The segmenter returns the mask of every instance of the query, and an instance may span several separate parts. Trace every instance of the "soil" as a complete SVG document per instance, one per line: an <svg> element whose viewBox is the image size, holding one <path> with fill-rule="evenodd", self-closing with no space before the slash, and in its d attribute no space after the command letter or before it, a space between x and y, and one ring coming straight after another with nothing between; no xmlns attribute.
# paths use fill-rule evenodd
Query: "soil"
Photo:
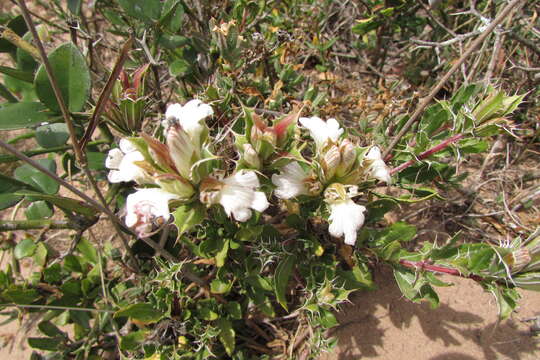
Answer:
<svg viewBox="0 0 540 360"><path fill-rule="evenodd" d="M438 309L431 309L428 303L416 304L403 298L389 269L379 269L375 273L377 283L379 287L376 291L353 294L352 303L342 308L337 315L340 325L331 333L338 338L338 345L332 353L322 356L319 360L390 359L470 360L518 359L527 360L540 359L540 339L533 336L530 330L530 324L523 321L540 314L540 293L528 291L521 291L522 298L518 309L512 318L498 323L497 306L493 296L485 291L472 280L446 276L441 277L442 281L451 282L456 285L437 289L441 303Z"/></svg>

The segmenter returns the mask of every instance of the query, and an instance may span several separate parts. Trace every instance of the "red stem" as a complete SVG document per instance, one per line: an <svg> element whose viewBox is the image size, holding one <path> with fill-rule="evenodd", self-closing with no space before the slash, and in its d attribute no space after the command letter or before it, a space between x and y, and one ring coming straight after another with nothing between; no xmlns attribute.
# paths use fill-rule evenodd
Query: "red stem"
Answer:
<svg viewBox="0 0 540 360"><path fill-rule="evenodd" d="M404 266L409 268L426 270L432 272L442 273L460 277L472 279L479 282L484 281L484 279L480 276L472 274L467 276L458 271L458 270L436 265L430 264L424 261L419 261L399 260L399 263Z"/></svg>
<svg viewBox="0 0 540 360"><path fill-rule="evenodd" d="M401 171L409 167L418 161L420 161L432 155L433 154L442 150L448 146L458 141L463 138L466 134L457 134L447 139L441 143L422 153L415 158L408 161L390 170L391 175Z"/></svg>

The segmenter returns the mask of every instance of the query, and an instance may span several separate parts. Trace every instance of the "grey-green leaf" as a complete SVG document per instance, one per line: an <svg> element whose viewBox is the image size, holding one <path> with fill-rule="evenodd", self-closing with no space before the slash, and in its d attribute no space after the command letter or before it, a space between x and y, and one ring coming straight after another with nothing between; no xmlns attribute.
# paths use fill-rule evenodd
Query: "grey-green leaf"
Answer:
<svg viewBox="0 0 540 360"><path fill-rule="evenodd" d="M14 250L14 255L16 259L21 259L32 256L34 253L36 249L36 244L30 238L26 238L17 244Z"/></svg>
<svg viewBox="0 0 540 360"><path fill-rule="evenodd" d="M0 108L0 130L12 130L26 128L48 121L48 115L45 113L46 109L40 102L20 102L18 103L10 104L6 104Z"/></svg>
<svg viewBox="0 0 540 360"><path fill-rule="evenodd" d="M140 321L144 323L152 323L158 321L164 314L160 311L155 309L151 304L145 303L140 303L138 304L132 304L125 307L121 309L114 314L114 317L128 317L132 319Z"/></svg>
<svg viewBox="0 0 540 360"><path fill-rule="evenodd" d="M35 168L28 164L24 164L16 169L14 173L16 179L29 185L47 194L53 195L57 193L59 189L59 185L56 181ZM35 161L52 172L56 174L56 163L50 159L40 159Z"/></svg>
<svg viewBox="0 0 540 360"><path fill-rule="evenodd" d="M39 145L44 148L50 148L64 145L67 143L69 136L67 125L63 123L57 123L53 124L43 125L36 129L36 139Z"/></svg>
<svg viewBox="0 0 540 360"><path fill-rule="evenodd" d="M75 45L70 42L61 45L52 52L48 56L52 69L63 98L70 112L77 112L82 110L89 96L91 84L89 69L82 54ZM35 82L36 93L39 99L50 109L56 112L60 112L60 108L49 80L45 67L41 65L36 73Z"/></svg>

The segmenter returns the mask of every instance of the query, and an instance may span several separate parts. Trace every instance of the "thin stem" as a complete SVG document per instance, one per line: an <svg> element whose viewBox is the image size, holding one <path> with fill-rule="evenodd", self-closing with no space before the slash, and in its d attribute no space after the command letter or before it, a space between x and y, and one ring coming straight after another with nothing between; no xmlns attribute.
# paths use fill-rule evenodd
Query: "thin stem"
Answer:
<svg viewBox="0 0 540 360"><path fill-rule="evenodd" d="M23 152L24 155L30 157L42 154L57 152L73 149L71 145L64 145L60 146L42 149L32 150ZM12 155L0 155L0 163L5 163L17 161L20 159L16 156ZM89 145L98 145L108 143L108 141L104 140L100 140L89 143Z"/></svg>
<svg viewBox="0 0 540 360"><path fill-rule="evenodd" d="M105 108L115 83L119 76L123 68L123 66L128 57L128 54L133 44L133 38L130 37L123 47L112 71L99 97L84 135L79 144L84 149L87 144L91 139L93 133L98 125L99 125L101 114Z"/></svg>
<svg viewBox="0 0 540 360"><path fill-rule="evenodd" d="M461 66L470 55L474 52L476 48L482 44L487 37L511 12L522 0L512 0L489 25L479 37L475 39L458 60L454 64L437 84L430 92L420 103L411 117L401 129L385 151L382 158L386 158L391 152L396 145L410 128L417 121L424 110L435 96L442 88L449 79Z"/></svg>
<svg viewBox="0 0 540 360"><path fill-rule="evenodd" d="M427 150L419 155L414 159L412 159L390 170L390 175L397 173L426 158L444 149L450 145L458 141L464 137L464 134L457 134L444 141L437 145Z"/></svg>
<svg viewBox="0 0 540 360"><path fill-rule="evenodd" d="M55 220L41 219L39 220L0 220L0 231L9 231L22 230L41 229L46 228L53 229L78 229L82 226L69 220Z"/></svg>

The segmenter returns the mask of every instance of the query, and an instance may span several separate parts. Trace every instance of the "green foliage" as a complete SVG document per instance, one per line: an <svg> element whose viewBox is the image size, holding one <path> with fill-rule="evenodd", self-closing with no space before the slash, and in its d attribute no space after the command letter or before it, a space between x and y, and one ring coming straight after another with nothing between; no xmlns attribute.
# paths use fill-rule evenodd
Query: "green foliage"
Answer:
<svg viewBox="0 0 540 360"><path fill-rule="evenodd" d="M90 74L86 61L78 48L73 43L66 43L61 45L49 54L49 61L63 99L67 107L70 112L77 112L82 110L89 98L91 85ZM36 93L41 102L51 110L60 114L60 108L58 104L52 87L49 80L45 67L41 65L38 70L35 77L35 85Z"/></svg>
<svg viewBox="0 0 540 360"><path fill-rule="evenodd" d="M25 128L45 122L49 119L45 112L45 108L40 102L20 102L13 104L4 104L0 109L0 130L11 130Z"/></svg>

